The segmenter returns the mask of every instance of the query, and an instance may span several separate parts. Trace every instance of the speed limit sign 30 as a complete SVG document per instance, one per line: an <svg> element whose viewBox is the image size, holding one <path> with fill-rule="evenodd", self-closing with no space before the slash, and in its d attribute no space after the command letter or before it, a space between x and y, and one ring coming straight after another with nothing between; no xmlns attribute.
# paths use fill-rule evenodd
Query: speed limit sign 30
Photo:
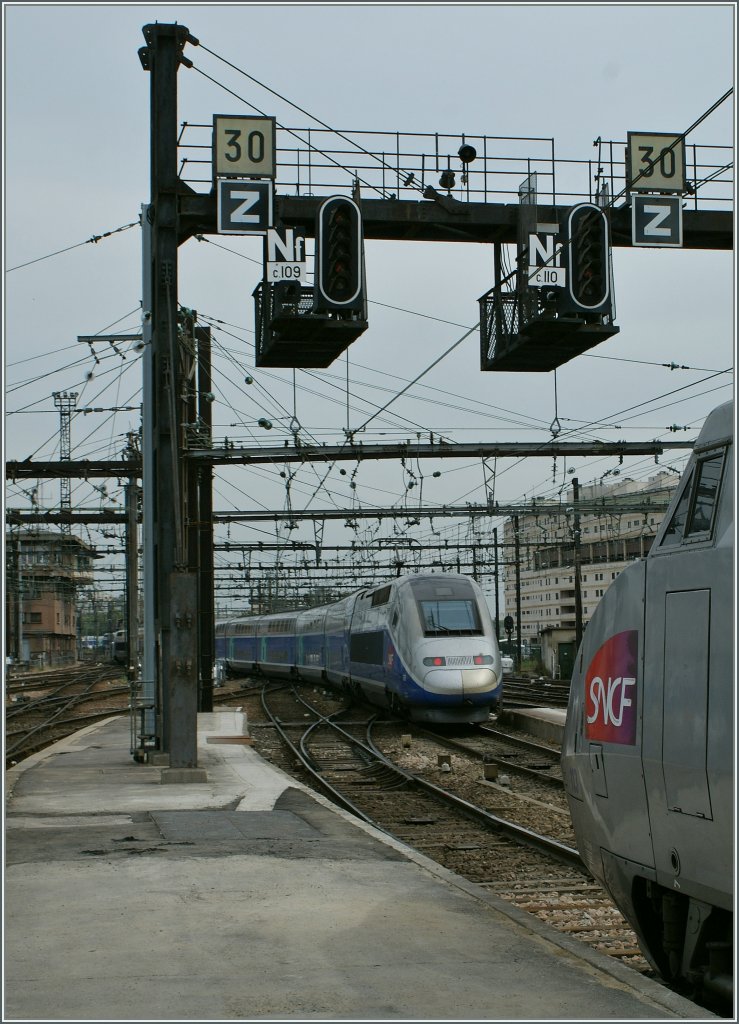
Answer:
<svg viewBox="0 0 739 1024"><path fill-rule="evenodd" d="M214 115L213 140L213 177L246 177L250 176L272 178L276 176L275 117L257 117Z"/></svg>
<svg viewBox="0 0 739 1024"><path fill-rule="evenodd" d="M685 189L685 147L683 135L660 133L645 133L627 132L626 162L628 186L631 191L639 191L673 193L682 193Z"/></svg>

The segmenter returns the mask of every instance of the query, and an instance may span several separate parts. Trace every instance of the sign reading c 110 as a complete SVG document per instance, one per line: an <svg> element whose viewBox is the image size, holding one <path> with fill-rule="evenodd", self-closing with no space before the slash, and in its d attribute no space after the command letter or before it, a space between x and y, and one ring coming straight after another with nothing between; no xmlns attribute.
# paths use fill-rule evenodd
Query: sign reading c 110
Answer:
<svg viewBox="0 0 739 1024"><path fill-rule="evenodd" d="M549 287L553 286L562 287L566 284L566 270L561 265L562 247L557 235L558 225L541 225L538 233L529 235L528 248L528 261L527 274L529 287Z"/></svg>
<svg viewBox="0 0 739 1024"><path fill-rule="evenodd" d="M272 178L276 177L276 158L275 117L257 117L214 115L213 134L213 174L215 178L227 176L236 177L254 176Z"/></svg>

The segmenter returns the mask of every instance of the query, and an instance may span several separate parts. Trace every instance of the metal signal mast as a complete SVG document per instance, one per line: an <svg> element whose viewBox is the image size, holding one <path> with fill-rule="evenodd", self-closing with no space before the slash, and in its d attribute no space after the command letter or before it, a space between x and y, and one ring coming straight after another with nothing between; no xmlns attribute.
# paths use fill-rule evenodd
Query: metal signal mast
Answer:
<svg viewBox="0 0 739 1024"><path fill-rule="evenodd" d="M60 461L69 462L71 458L71 417L77 403L78 393L74 392L54 392L53 397L55 406L60 412ZM60 510L62 514L71 512L71 482L69 476L60 478ZM71 521L62 520L61 529L62 534L71 534Z"/></svg>

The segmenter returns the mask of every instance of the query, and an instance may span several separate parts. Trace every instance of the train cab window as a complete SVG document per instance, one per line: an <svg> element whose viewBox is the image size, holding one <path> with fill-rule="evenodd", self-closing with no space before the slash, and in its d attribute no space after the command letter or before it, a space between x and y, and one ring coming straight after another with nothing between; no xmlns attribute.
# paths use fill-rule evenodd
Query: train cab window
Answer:
<svg viewBox="0 0 739 1024"><path fill-rule="evenodd" d="M418 603L425 636L437 636L450 634L461 635L478 635L482 633L480 620L475 601L463 599L430 600L421 598Z"/></svg>
<svg viewBox="0 0 739 1024"><path fill-rule="evenodd" d="M390 597L391 585L387 585L372 593L371 596L371 603L372 607L387 604Z"/></svg>
<svg viewBox="0 0 739 1024"><path fill-rule="evenodd" d="M698 463L697 481L695 491L695 497L689 519L686 535L692 537L700 535L710 535L712 529L717 503L717 499L723 463L723 454L715 454L703 460Z"/></svg>
<svg viewBox="0 0 739 1024"><path fill-rule="evenodd" d="M723 452L712 454L698 461L683 491L662 539L661 547L676 546L687 540L698 541L710 538L714 524L719 490L724 460Z"/></svg>
<svg viewBox="0 0 739 1024"><path fill-rule="evenodd" d="M693 473L690 477L683 490L680 498L661 541L661 547L674 546L681 544L685 534L685 528L689 511L692 489Z"/></svg>

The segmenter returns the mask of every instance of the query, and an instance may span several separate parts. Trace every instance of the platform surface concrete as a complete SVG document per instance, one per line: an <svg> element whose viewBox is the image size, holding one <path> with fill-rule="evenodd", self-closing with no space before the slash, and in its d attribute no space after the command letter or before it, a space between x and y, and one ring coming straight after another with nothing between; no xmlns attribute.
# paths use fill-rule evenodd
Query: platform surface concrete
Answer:
<svg viewBox="0 0 739 1024"><path fill-rule="evenodd" d="M90 727L6 772L5 979L3 1021L375 1020L653 1020L713 1017L654 982L558 933L318 797L263 760L242 741L249 727L240 713L225 711L198 717L198 766L205 769L206 782L162 785L162 768L135 763L129 751L129 723L121 717Z"/></svg>
<svg viewBox="0 0 739 1024"><path fill-rule="evenodd" d="M543 740L561 745L563 737L567 713L565 709L543 707L527 708L504 709L501 718L501 722L528 733L534 738Z"/></svg>

